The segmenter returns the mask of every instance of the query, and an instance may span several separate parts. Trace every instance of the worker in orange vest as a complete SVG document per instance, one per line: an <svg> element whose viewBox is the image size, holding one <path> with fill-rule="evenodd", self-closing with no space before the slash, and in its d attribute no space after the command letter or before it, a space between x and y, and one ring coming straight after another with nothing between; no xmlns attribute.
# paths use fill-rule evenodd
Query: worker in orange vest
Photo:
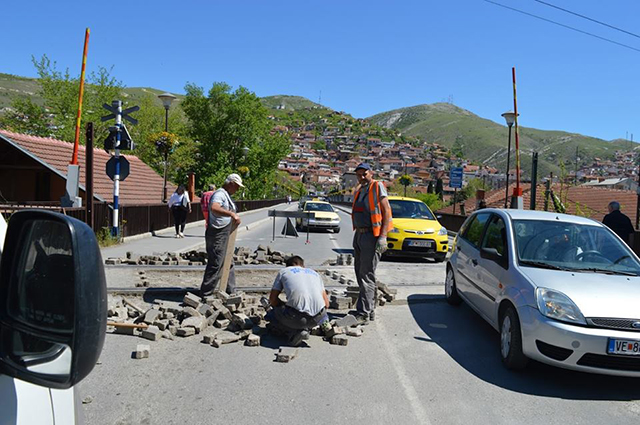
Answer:
<svg viewBox="0 0 640 425"><path fill-rule="evenodd" d="M356 317L360 323L365 324L370 320L375 320L375 306L376 284L375 271L382 255L387 249L387 232L392 229L392 216L385 186L380 182L373 179L373 173L369 164L361 163L356 168L355 172L359 183L359 187L354 196L352 207L352 221L354 232L353 246L354 248L355 272L360 291L356 306Z"/></svg>

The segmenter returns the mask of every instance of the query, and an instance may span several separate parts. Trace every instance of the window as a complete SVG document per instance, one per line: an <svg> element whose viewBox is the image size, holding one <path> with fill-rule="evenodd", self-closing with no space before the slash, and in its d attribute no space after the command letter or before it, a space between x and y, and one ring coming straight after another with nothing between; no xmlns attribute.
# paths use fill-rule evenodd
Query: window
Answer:
<svg viewBox="0 0 640 425"><path fill-rule="evenodd" d="M486 230L482 246L484 248L495 249L499 255L503 256L505 252L507 244L506 237L506 227L502 218L494 214Z"/></svg>
<svg viewBox="0 0 640 425"><path fill-rule="evenodd" d="M462 235L462 237L475 246L479 248L482 235L482 233L486 223L490 216L490 213L478 213L472 220L467 227Z"/></svg>

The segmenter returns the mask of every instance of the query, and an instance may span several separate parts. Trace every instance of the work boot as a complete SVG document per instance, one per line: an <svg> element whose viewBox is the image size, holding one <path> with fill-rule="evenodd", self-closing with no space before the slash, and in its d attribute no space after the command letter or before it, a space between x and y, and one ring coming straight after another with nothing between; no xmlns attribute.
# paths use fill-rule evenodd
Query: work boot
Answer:
<svg viewBox="0 0 640 425"><path fill-rule="evenodd" d="M371 311L373 312L370 312L369 316L369 320L371 321L375 321L375 311Z"/></svg>
<svg viewBox="0 0 640 425"><path fill-rule="evenodd" d="M297 347L304 341L308 340L309 338L309 332L305 330L301 330L293 335L290 339L290 343L292 347Z"/></svg>
<svg viewBox="0 0 640 425"><path fill-rule="evenodd" d="M369 319L369 314L360 312L355 315L355 317L359 325L366 325L369 323L370 317Z"/></svg>

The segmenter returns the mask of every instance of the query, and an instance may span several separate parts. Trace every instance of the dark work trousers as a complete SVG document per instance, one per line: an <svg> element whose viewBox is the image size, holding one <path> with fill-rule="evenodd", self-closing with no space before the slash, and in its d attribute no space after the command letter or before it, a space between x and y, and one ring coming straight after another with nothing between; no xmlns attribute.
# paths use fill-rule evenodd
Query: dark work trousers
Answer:
<svg viewBox="0 0 640 425"><path fill-rule="evenodd" d="M233 223L230 224L220 229L210 226L206 230L205 234L206 248L208 259L201 287L201 293L204 295L210 294L217 289L222 273L222 268L226 253L227 245ZM230 294L235 292L236 287L234 266L232 261L230 266L229 275L226 292Z"/></svg>
<svg viewBox="0 0 640 425"><path fill-rule="evenodd" d="M172 211L174 219L175 230L176 234L183 233L186 225L187 211L180 207L172 207Z"/></svg>
<svg viewBox="0 0 640 425"><path fill-rule="evenodd" d="M356 305L356 309L358 313L370 315L375 310L376 284L375 271L382 254L376 252L377 237L375 237L372 232L359 233L357 230L354 235L353 243L354 253L354 266L356 277L360 290L358 299Z"/></svg>
<svg viewBox="0 0 640 425"><path fill-rule="evenodd" d="M265 319L273 323L284 333L290 333L301 330L309 330L327 320L328 318L325 307L315 316L311 316L305 313L300 312L292 307L286 306L278 306L268 313Z"/></svg>

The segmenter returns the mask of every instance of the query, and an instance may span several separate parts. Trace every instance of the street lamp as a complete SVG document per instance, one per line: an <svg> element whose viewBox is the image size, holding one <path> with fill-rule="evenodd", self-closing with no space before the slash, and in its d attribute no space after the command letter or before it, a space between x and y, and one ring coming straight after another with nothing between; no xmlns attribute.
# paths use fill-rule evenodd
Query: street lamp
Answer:
<svg viewBox="0 0 640 425"><path fill-rule="evenodd" d="M509 130L508 137L508 146L507 159L506 178L505 201L504 207L506 208L508 207L508 203L509 179L510 158L511 144L511 129L515 122L516 114L512 111L508 111L500 115L505 118Z"/></svg>
<svg viewBox="0 0 640 425"><path fill-rule="evenodd" d="M162 102L165 109L165 132L168 132L168 119L169 109L171 104L177 97L168 92L157 96ZM164 165L163 198L163 202L167 202L167 172L168 150L168 145L164 150Z"/></svg>

